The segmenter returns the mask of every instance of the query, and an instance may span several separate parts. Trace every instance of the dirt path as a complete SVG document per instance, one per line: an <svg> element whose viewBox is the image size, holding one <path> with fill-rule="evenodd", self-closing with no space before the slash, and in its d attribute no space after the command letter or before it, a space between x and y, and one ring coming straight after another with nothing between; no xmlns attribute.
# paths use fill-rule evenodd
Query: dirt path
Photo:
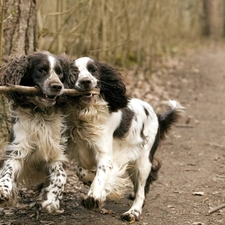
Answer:
<svg viewBox="0 0 225 225"><path fill-rule="evenodd" d="M159 180L152 188L154 195L150 196L150 202L148 206L152 219L144 217L144 221L149 221L149 224L172 224L177 224L181 225L190 224L201 224L214 225L225 224L225 210L206 216L209 207L215 206L224 202L225 191L225 131L225 116L224 112L225 106L224 96L225 88L225 49L220 46L209 50L205 50L194 56L186 58L184 62L184 67L181 71L177 71L175 75L170 75L168 79L175 83L174 87L180 91L175 96L170 92L171 98L179 99L184 106L186 106L187 115L183 122L188 122L190 116L190 121L185 128L177 127L163 145L158 153L163 162L163 166ZM203 196L193 195L194 192L204 192Z"/></svg>
<svg viewBox="0 0 225 225"><path fill-rule="evenodd" d="M208 216L206 215L210 207L216 206L225 202L225 195L225 108L225 47L220 46L198 52L189 56L183 58L184 67L172 74L166 76L164 81L166 88L169 92L170 98L179 100L187 109L187 114L181 122L181 125L176 127L158 150L157 155L163 162L163 166L160 172L158 180L152 186L146 202L141 220L135 224L146 225L225 225L225 208ZM69 181L63 203L65 211L62 215L54 216L50 216L41 211L40 215L36 209L27 207L33 201L31 193L24 189L20 193L22 197L18 208L10 209L6 208L0 209L0 224L62 224L93 224L97 225L106 224L127 224L118 219L119 215L128 209L131 202L125 198L117 204L111 202L107 202L106 209L111 210L109 214L103 215L98 210L94 211L88 211L82 208L79 204L79 197L80 193L84 192L85 188L78 183L72 172L69 172ZM199 195L195 195L196 192L200 192Z"/></svg>

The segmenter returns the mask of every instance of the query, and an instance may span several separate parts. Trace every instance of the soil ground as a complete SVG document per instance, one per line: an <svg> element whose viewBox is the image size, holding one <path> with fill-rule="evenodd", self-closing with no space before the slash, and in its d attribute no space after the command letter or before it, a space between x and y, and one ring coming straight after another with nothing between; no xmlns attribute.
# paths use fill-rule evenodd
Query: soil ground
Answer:
<svg viewBox="0 0 225 225"><path fill-rule="evenodd" d="M179 124L173 129L157 151L157 157L162 160L163 165L159 173L159 179L152 185L146 201L140 221L134 222L138 225L225 225L225 208L217 211L209 215L206 214L210 208L225 203L225 99L225 46L221 45L210 47L195 51L180 58L180 60L183 64L182 68L176 69L171 73L161 76L162 84L168 92L171 99L175 99L180 101L182 105L186 107L186 114ZM62 206L65 211L60 215L51 216L34 208L30 208L30 204L34 201L34 196L32 192L26 189L21 189L19 203L17 207L13 208L0 208L0 224L10 225L29 224L59 224L63 225L80 224L91 224L95 225L108 224L128 224L119 219L119 215L127 210L132 202L126 198L122 199L118 204L111 201L107 201L104 214L98 210L90 211L83 208L79 203L79 196L87 191L87 187L77 181L71 166L68 172L69 178L64 197Z"/></svg>

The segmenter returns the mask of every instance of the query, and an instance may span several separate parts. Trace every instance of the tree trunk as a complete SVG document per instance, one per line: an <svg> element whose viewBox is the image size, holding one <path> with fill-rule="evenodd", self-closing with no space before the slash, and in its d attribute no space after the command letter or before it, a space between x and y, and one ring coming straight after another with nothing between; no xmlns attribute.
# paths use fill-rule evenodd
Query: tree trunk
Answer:
<svg viewBox="0 0 225 225"><path fill-rule="evenodd" d="M1 28L3 25L3 36L0 36L2 45L2 52L0 52L0 58L11 55L20 54L26 54L35 51L37 48L37 32L36 19L37 21L36 12L36 0L0 0L0 11L4 10L4 19L1 15ZM8 108L6 99L2 96L0 96L0 147L3 145L7 138L8 134L10 130L10 120L8 114ZM5 6L3 9L4 3L5 1Z"/></svg>
<svg viewBox="0 0 225 225"><path fill-rule="evenodd" d="M223 36L225 36L225 0L223 0Z"/></svg>
<svg viewBox="0 0 225 225"><path fill-rule="evenodd" d="M219 35L219 13L218 0L203 0L203 9L205 17L203 18L205 18L204 25L205 23L204 29L203 31L204 35L208 36L214 39L217 39Z"/></svg>
<svg viewBox="0 0 225 225"><path fill-rule="evenodd" d="M37 42L36 19L36 5L35 0L6 0L6 6L4 27L3 48L3 55L22 54L26 54L30 52L35 51L37 47Z"/></svg>

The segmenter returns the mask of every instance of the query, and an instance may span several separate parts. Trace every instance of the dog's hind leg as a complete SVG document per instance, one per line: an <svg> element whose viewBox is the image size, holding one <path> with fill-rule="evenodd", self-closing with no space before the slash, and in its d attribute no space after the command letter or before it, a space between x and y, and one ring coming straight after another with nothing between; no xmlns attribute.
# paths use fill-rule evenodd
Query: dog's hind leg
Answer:
<svg viewBox="0 0 225 225"><path fill-rule="evenodd" d="M149 175L151 171L152 165L148 158L148 155L147 157L143 155L143 156L136 161L133 169L127 172L131 175L131 179L133 183L134 187L134 199L132 207L126 212L121 215L121 219L124 220L132 222L139 220L139 218L142 212L142 208L144 204L146 192L145 194L145 186Z"/></svg>
<svg viewBox="0 0 225 225"><path fill-rule="evenodd" d="M64 189L64 185L66 184L67 176L65 169L63 167L63 163L58 161L50 164L48 169L49 175L45 183L40 195L40 198L42 202L42 208L46 209L48 213L53 214L59 214L63 212L63 210L60 210L60 202L62 198Z"/></svg>

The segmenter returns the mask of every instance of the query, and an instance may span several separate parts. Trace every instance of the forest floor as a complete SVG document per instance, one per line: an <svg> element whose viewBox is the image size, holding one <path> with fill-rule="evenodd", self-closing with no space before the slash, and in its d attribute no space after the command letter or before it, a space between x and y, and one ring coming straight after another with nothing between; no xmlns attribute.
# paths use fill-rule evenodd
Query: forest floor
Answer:
<svg viewBox="0 0 225 225"><path fill-rule="evenodd" d="M129 93L136 95L152 103L154 107L162 112L164 108L162 103L168 98L178 100L186 109L186 114L177 126L173 129L157 151L157 157L162 160L163 165L159 173L159 178L151 187L140 221L134 222L139 225L225 225L225 208L208 215L208 211L213 207L223 204L225 200L225 98L225 45L215 45L193 51L177 59L171 59L169 64L162 69L156 70L151 83L151 78L146 82L149 86L153 93L146 93L143 84L136 82L133 89L129 83ZM19 204L14 208L0 208L0 224L10 225L31 224L55 224L66 225L76 224L80 225L85 224L97 225L106 224L129 224L119 219L120 214L128 210L132 202L125 197L118 203L107 201L103 212L99 210L88 211L79 204L80 194L85 193L88 189L77 180L72 169L72 164L68 172L68 182L62 204L64 211L61 215L52 216L29 206L35 199L32 191L23 188L20 192ZM130 77L130 81L134 78Z"/></svg>

